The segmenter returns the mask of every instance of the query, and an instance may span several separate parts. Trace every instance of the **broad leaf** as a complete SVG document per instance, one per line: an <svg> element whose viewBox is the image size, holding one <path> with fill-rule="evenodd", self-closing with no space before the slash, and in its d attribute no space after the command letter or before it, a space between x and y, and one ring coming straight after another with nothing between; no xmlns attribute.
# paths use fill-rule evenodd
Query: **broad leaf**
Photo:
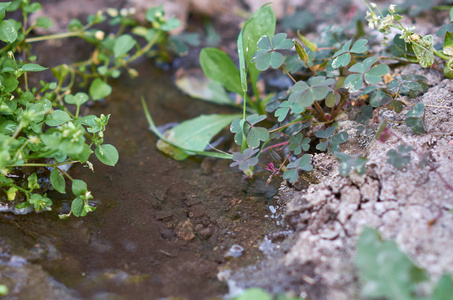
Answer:
<svg viewBox="0 0 453 300"><path fill-rule="evenodd" d="M115 40L114 47L113 46L114 57L116 58L126 54L127 53L135 46L136 42L136 40L131 36L127 34L123 34Z"/></svg>
<svg viewBox="0 0 453 300"><path fill-rule="evenodd" d="M174 145L178 147L183 148L188 155L195 154L200 151L203 151L209 144L212 138L220 132L224 128L230 124L233 120L241 117L241 115L225 115L213 114L211 115L202 115L196 118L183 122L175 127L165 132L164 137ZM196 152L194 154L190 151Z"/></svg>
<svg viewBox="0 0 453 300"><path fill-rule="evenodd" d="M103 163L110 166L115 166L118 161L119 157L119 155L117 149L112 145L108 144L105 144L101 145L95 149L95 154L98 159Z"/></svg>
<svg viewBox="0 0 453 300"><path fill-rule="evenodd" d="M64 178L56 168L54 168L51 173L50 178L51 183L54 188L54 189L63 194L67 193L66 192L65 184L65 180Z"/></svg>
<svg viewBox="0 0 453 300"><path fill-rule="evenodd" d="M412 294L417 283L427 280L428 276L424 271L412 263L408 256L399 250L395 242L387 240L383 240L376 230L369 228L365 228L360 236L357 245L357 252L355 262L358 272L359 278L362 283L362 296L371 298L406 299L413 299Z"/></svg>
<svg viewBox="0 0 453 300"><path fill-rule="evenodd" d="M200 63L203 70L205 76L221 84L231 91L239 94L243 93L239 71L233 62L226 53L218 49L214 48L204 48L200 54Z"/></svg>
<svg viewBox="0 0 453 300"><path fill-rule="evenodd" d="M99 100L104 98L110 95L112 91L112 87L107 83L105 82L100 78L96 78L91 84L89 89L89 93L93 99L94 100Z"/></svg>

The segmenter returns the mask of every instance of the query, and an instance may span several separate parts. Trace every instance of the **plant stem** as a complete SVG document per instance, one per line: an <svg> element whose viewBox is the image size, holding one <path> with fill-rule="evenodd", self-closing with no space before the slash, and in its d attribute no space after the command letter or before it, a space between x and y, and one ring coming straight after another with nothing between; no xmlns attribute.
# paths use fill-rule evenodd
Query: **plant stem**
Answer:
<svg viewBox="0 0 453 300"><path fill-rule="evenodd" d="M283 65L281 66L283 70L290 78L295 84L296 82L296 81L290 74Z"/></svg>
<svg viewBox="0 0 453 300"><path fill-rule="evenodd" d="M80 37L82 36L80 32L76 31L78 32L70 32L55 34L42 36L38 37L24 39L26 43L31 43L35 42L51 40L58 39L66 38L71 37Z"/></svg>
<svg viewBox="0 0 453 300"><path fill-rule="evenodd" d="M268 147L262 150L261 153L262 153L269 150L273 148L276 148L281 146L285 146L289 144L289 141L285 141L287 142L282 142Z"/></svg>

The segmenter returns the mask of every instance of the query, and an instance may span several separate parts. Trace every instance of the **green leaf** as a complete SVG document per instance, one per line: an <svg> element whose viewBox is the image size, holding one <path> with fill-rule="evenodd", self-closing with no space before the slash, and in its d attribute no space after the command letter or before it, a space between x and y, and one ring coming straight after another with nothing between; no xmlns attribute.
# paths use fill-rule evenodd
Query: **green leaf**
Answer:
<svg viewBox="0 0 453 300"><path fill-rule="evenodd" d="M0 40L1 40L7 43L13 43L17 38L17 31L12 22L8 20L4 20L0 22Z"/></svg>
<svg viewBox="0 0 453 300"><path fill-rule="evenodd" d="M239 296L234 298L233 300L272 300L272 296L270 295L265 291L261 289L257 288L250 288L246 290Z"/></svg>
<svg viewBox="0 0 453 300"><path fill-rule="evenodd" d="M400 251L395 242L387 240L383 240L376 230L369 228L365 228L360 236L357 245L357 252L355 262L358 272L359 278L362 283L362 296L372 298L387 298L396 300L405 299L413 299L412 294L417 283L427 280L428 276L423 270L413 264L406 254Z"/></svg>
<svg viewBox="0 0 453 300"><path fill-rule="evenodd" d="M112 87L101 79L100 78L96 78L92 83L89 89L89 93L93 100L99 100L104 98L110 95L112 91Z"/></svg>
<svg viewBox="0 0 453 300"><path fill-rule="evenodd" d="M69 104L74 104L78 106L80 106L85 103L89 100L89 96L85 93L81 92L76 93L78 94L73 95L69 94L65 96L65 102Z"/></svg>
<svg viewBox="0 0 453 300"><path fill-rule="evenodd" d="M313 52L317 52L318 50L318 49L317 45L309 40L304 36L299 33L301 32L298 32L298 36L301 41Z"/></svg>
<svg viewBox="0 0 453 300"><path fill-rule="evenodd" d="M231 91L240 94L243 92L242 87L240 75L238 70L233 62L226 53L218 49L214 48L204 48L200 54L200 63L203 70L205 76L221 84Z"/></svg>
<svg viewBox="0 0 453 300"><path fill-rule="evenodd" d="M5 79L4 86L5 84L5 90L3 90L7 93L13 93L11 92L15 91L19 84L19 81L16 79L12 77L8 77L10 78Z"/></svg>
<svg viewBox="0 0 453 300"><path fill-rule="evenodd" d="M262 127L252 127L248 133L247 136L247 142L248 146L252 148L256 148L260 146L260 141L265 141L269 139L269 133L267 129Z"/></svg>
<svg viewBox="0 0 453 300"><path fill-rule="evenodd" d="M195 154L204 155L204 156L220 158L225 159L231 159L232 155L231 154L215 152L203 151L197 151L184 149L170 141L158 130L152 118L146 105L146 101L142 98L141 100L144 111L146 117L151 130L155 134L160 138L159 142L160 141L164 142L169 145L175 148L177 148L181 151L186 151ZM187 158L188 154L183 158L181 158L181 160L185 158Z"/></svg>
<svg viewBox="0 0 453 300"><path fill-rule="evenodd" d="M241 30L237 40L238 53L239 61L239 67L241 83L242 90L245 94L246 93L248 88L247 79L247 74L245 58L245 54L243 44L243 31Z"/></svg>
<svg viewBox="0 0 453 300"><path fill-rule="evenodd" d="M40 66L39 64L29 63L27 64L25 64L21 67L22 71L27 72L34 72L45 71L43 70L49 69L48 68Z"/></svg>
<svg viewBox="0 0 453 300"><path fill-rule="evenodd" d="M181 77L175 80L177 87L187 94L194 98L222 105L226 105L237 106L228 95L225 90L223 86L219 83L203 76L196 74L193 75L189 74Z"/></svg>
<svg viewBox="0 0 453 300"><path fill-rule="evenodd" d="M79 196L84 195L87 191L87 185L84 181L76 179L74 179L72 183L72 191L74 195Z"/></svg>
<svg viewBox="0 0 453 300"><path fill-rule="evenodd" d="M11 2L2 2L4 3L0 3L0 21L4 19L5 17L5 13L6 9L10 6Z"/></svg>
<svg viewBox="0 0 453 300"><path fill-rule="evenodd" d="M453 280L451 276L444 274L439 280L436 287L435 288L433 294L433 300L450 300L453 294Z"/></svg>
<svg viewBox="0 0 453 300"><path fill-rule="evenodd" d="M255 86L260 72L251 61L253 56L258 49L257 44L258 40L263 36L266 35L270 37L274 35L276 24L276 18L274 13L271 7L267 5L264 5L249 18L245 23L243 27L243 46L246 50L245 51L245 61L246 61L251 80L253 86Z"/></svg>
<svg viewBox="0 0 453 300"><path fill-rule="evenodd" d="M84 200L80 197L76 197L72 202L71 207L71 211L74 216L79 217L83 214L84 210Z"/></svg>
<svg viewBox="0 0 453 300"><path fill-rule="evenodd" d="M66 192L65 184L65 180L64 178L56 168L54 168L51 172L50 179L51 183L54 188L54 189L63 194L67 193Z"/></svg>
<svg viewBox="0 0 453 300"><path fill-rule="evenodd" d="M28 4L23 7L23 11L27 13L33 13L37 11L41 10L42 7L40 3L38 2L33 2Z"/></svg>
<svg viewBox="0 0 453 300"><path fill-rule="evenodd" d="M222 129L230 124L233 120L241 117L239 114L229 115L211 114L213 115L202 115L193 119L185 121L173 128L165 132L166 141L170 142L175 146L182 148L190 155L197 154L197 152L205 150L213 137L219 133Z"/></svg>
<svg viewBox="0 0 453 300"><path fill-rule="evenodd" d="M390 72L390 68L385 64L380 64L372 68L367 72L364 75L365 82L368 84L376 84L380 82L381 82L382 78L384 75L389 73Z"/></svg>
<svg viewBox="0 0 453 300"><path fill-rule="evenodd" d="M434 62L433 35L429 35L425 36L416 43L412 41L412 47L415 54L420 65L425 68L431 66Z"/></svg>
<svg viewBox="0 0 453 300"><path fill-rule="evenodd" d="M103 144L95 149L95 154L98 159L103 163L110 166L115 166L118 161L119 157L118 151L117 150L113 145L107 144Z"/></svg>
<svg viewBox="0 0 453 300"><path fill-rule="evenodd" d="M46 17L38 17L36 21L35 26L41 28L49 28L53 26L54 24L52 20L50 18Z"/></svg>
<svg viewBox="0 0 453 300"><path fill-rule="evenodd" d="M393 43L390 47L389 49L391 54L397 57L402 56L407 53L407 47L405 42L404 39L401 39L401 34L396 34L393 39Z"/></svg>
<svg viewBox="0 0 453 300"><path fill-rule="evenodd" d="M46 119L45 123L49 126L58 126L63 124L67 122L72 120L72 119L65 111L59 110L54 110L51 115L47 116Z"/></svg>
<svg viewBox="0 0 453 300"><path fill-rule="evenodd" d="M113 46L114 57L117 58L122 56L126 54L135 46L136 42L136 40L131 36L127 34L123 34L115 40L114 47Z"/></svg>

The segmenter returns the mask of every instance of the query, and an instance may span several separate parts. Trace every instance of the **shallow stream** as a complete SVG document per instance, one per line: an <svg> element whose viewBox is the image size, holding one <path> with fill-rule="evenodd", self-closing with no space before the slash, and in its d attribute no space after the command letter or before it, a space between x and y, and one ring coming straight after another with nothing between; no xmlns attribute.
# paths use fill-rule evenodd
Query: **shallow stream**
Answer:
<svg viewBox="0 0 453 300"><path fill-rule="evenodd" d="M51 192L55 211L24 216L0 215L0 283L10 286L10 299L70 299L74 298L97 299L152 299L180 296L190 299L205 299L227 293L227 287L215 277L219 270L244 266L256 262L262 255L258 248L265 235L275 228L275 222L269 217L272 198L277 190L277 185L265 187L265 178L258 178L253 181L245 180L239 170L227 167L230 162L210 159L192 158L182 162L176 162L157 151L155 136L149 131L140 101L142 95L146 98L150 111L158 125L186 120L202 113L219 113L219 107L188 98L176 89L169 76L149 63L143 63L138 69L141 76L136 80L125 79L117 80L113 95L104 103L96 103L89 113L112 113L106 134L106 142L116 145L120 153L120 160L116 167L108 167L94 161L95 173L82 166L74 166L70 171L71 176L85 180L95 197L97 210L83 218L58 219L58 214L70 210L69 196ZM242 256L236 258L224 256L235 243L245 248Z"/></svg>

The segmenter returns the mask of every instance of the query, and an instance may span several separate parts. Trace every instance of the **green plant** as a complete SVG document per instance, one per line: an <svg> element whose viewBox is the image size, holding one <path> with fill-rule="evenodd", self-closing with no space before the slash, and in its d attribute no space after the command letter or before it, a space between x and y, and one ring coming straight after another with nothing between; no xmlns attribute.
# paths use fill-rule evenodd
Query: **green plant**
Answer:
<svg viewBox="0 0 453 300"><path fill-rule="evenodd" d="M415 28L405 28L400 21L402 17L396 13L396 6L392 5L383 13L374 4L370 5L364 1L368 9L366 18L370 28L376 28L385 35L390 34L390 27L400 31L389 44L386 37L383 42L387 47L380 53L371 53L368 46L376 44L376 39L366 35L361 24L357 25L357 33L352 39L343 32L329 28L321 32L318 42L310 41L298 32L298 40L289 40L286 33L275 33L275 17L270 6L266 5L253 14L244 24L237 41L238 65L222 50L215 48L204 48L200 54L200 63L204 73L210 82L207 88L217 103L241 107L235 102L227 99L225 90L241 96L242 115L231 123L230 130L238 147L234 149L232 154L211 152L211 156L234 159L232 166L237 166L250 176L255 166L260 165L272 172L270 178L282 171L284 177L292 182L297 180L299 171L311 171L309 155L316 151L330 151L340 162L340 174L347 177L350 172L364 173L367 160L364 152L354 157L340 152L341 146L349 137L346 132L338 130L336 119L343 113L358 122L358 132L373 135L376 131L377 123L387 124L386 119L379 120L380 110L387 109L400 113L405 105L411 107L404 121L416 134L424 134L423 116L426 108L423 103L412 103L402 99L402 95L414 98L427 90L426 78L418 75L392 76L387 60L396 60L401 64L416 63L423 67L433 67L435 56L444 61L446 67L444 71L446 77L453 76L449 66L453 60L453 27L448 23L437 35L445 35L443 50L434 49L432 34L423 37L414 32ZM259 93L257 86L257 80L260 73L270 69L279 69L291 79L294 84L288 90L275 93ZM193 147L187 147L182 144L180 137L171 142L186 154L201 154ZM271 151L272 162L260 163L262 152ZM404 152L389 152L389 162L394 163ZM206 140L198 145L198 149L205 149L210 142ZM398 168L405 165L399 162Z"/></svg>
<svg viewBox="0 0 453 300"><path fill-rule="evenodd" d="M357 243L355 263L358 273L359 279L362 284L362 289L361 293L363 297L374 299L383 299L382 298L399 300L404 299L421 299L444 300L450 299L453 292L453 280L451 276L445 274L441 277L429 298L421 298L417 296L416 291L417 285L429 279L429 277L426 271L415 265L405 253L401 252L395 242L388 240L383 240L376 230L369 228L364 228Z"/></svg>
<svg viewBox="0 0 453 300"><path fill-rule="evenodd" d="M93 169L90 159L92 153L104 164L114 166L118 160L118 152L114 146L104 143L104 134L110 115L80 115L81 107L90 100L99 100L110 95L113 89L108 83L108 78L118 78L124 69L133 77L138 75L137 71L129 67L130 63L144 55L151 54L158 45L164 46L167 41L166 37L168 31L179 26L179 21L175 19L166 20L161 7L151 9L145 14L150 26L138 26L128 10L119 12L114 9L106 9L88 17L86 25L77 19L73 19L68 26L68 32L44 36L32 37L33 29L40 27L45 28L51 27L53 23L50 19L44 17L38 18L33 23L29 23L29 14L41 10L41 3L27 0L16 0L0 3L0 99L0 190L4 192L6 201L20 209L32 207L37 211L51 210L52 200L46 195L45 178L50 178L50 183L55 190L61 193L66 193L66 180L72 181L72 192L75 197L69 213L60 215L62 219L72 214L77 217L83 216L96 208L89 203L92 196L85 182L71 177L65 167L79 162ZM32 43L67 37L78 37L93 45L95 49L87 60L73 63L55 66L51 70L56 80L49 82L40 79L38 86L31 86L33 73L42 72L49 69L38 64L38 57L31 54ZM117 26L117 32L106 34L95 27L104 22ZM20 11L22 17L21 21L5 17L11 11ZM77 92L78 87L86 87L89 93ZM141 46L138 39L132 35L143 37L145 45Z"/></svg>
<svg viewBox="0 0 453 300"><path fill-rule="evenodd" d="M232 299L235 300L302 300L302 298L298 297L289 296L283 295L279 295L273 296L268 293L264 290L259 288L250 288L245 290L242 294Z"/></svg>

